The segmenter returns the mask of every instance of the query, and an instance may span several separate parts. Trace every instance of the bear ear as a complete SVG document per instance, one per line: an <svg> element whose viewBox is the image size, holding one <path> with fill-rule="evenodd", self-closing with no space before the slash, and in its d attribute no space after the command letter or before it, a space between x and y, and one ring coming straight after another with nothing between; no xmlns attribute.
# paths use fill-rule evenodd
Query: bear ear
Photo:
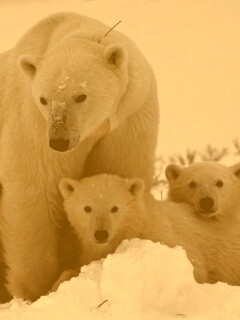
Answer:
<svg viewBox="0 0 240 320"><path fill-rule="evenodd" d="M58 186L59 186L59 189L64 199L66 199L73 194L73 193L77 186L78 182L79 181L68 178L65 178L61 179Z"/></svg>
<svg viewBox="0 0 240 320"><path fill-rule="evenodd" d="M37 69L37 65L40 59L39 57L31 55L24 55L19 58L18 63L19 69L26 75L32 79L33 78L35 74Z"/></svg>
<svg viewBox="0 0 240 320"><path fill-rule="evenodd" d="M237 163L230 167L231 170L236 177L240 179L240 162Z"/></svg>
<svg viewBox="0 0 240 320"><path fill-rule="evenodd" d="M171 164L167 166L165 170L165 174L168 181L171 182L175 181L178 177L179 176L182 169L181 167L175 164Z"/></svg>
<svg viewBox="0 0 240 320"><path fill-rule="evenodd" d="M145 189L145 184L143 180L139 178L134 178L132 179L128 179L128 190L132 195L137 196L141 196L143 193Z"/></svg>
<svg viewBox="0 0 240 320"><path fill-rule="evenodd" d="M127 53L124 47L120 44L112 44L114 45L110 45L105 49L104 54L104 56L108 64L111 65L118 67L120 67L123 63L127 61Z"/></svg>

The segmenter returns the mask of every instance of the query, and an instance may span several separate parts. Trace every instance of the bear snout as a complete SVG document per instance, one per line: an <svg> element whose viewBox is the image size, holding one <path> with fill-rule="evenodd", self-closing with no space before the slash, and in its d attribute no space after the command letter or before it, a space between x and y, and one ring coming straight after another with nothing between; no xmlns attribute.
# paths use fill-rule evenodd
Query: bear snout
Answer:
<svg viewBox="0 0 240 320"><path fill-rule="evenodd" d="M96 239L98 243L103 243L107 242L109 235L108 231L104 230L97 230L94 234L94 238Z"/></svg>
<svg viewBox="0 0 240 320"><path fill-rule="evenodd" d="M57 138L55 139L49 139L49 144L50 148L51 148L56 151L63 152L68 150L69 148L70 143L70 139Z"/></svg>
<svg viewBox="0 0 240 320"><path fill-rule="evenodd" d="M203 213L209 213L214 212L214 202L213 198L209 197L204 197L202 198L201 198L199 202L200 208L201 208Z"/></svg>

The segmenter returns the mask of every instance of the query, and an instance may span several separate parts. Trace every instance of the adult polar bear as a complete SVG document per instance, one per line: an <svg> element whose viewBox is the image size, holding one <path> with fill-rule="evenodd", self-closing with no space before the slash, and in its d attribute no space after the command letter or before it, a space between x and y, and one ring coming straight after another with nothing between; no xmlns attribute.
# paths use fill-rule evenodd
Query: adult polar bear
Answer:
<svg viewBox="0 0 240 320"><path fill-rule="evenodd" d="M114 31L103 37L110 28L96 20L73 13L59 13L43 20L26 33L14 48L0 56L0 107L1 111L0 164L0 178L3 185L3 192L1 204L1 234L5 253L4 258L8 267L6 275L8 289L13 296L34 300L46 292L61 273L60 267L59 232L65 218L62 212L62 200L57 189L59 180L63 177L71 177L75 179L103 172L117 174L123 177L133 177L138 176L144 179L149 188L152 182L154 169L154 156L158 127L158 106L154 76L148 63L133 43L119 32ZM100 140L92 134L108 118L116 127Z"/></svg>

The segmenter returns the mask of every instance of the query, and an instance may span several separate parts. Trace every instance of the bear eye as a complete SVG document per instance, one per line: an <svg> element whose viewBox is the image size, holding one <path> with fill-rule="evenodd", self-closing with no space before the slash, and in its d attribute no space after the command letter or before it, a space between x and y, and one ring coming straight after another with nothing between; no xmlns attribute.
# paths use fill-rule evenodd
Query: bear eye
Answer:
<svg viewBox="0 0 240 320"><path fill-rule="evenodd" d="M81 94L76 97L74 99L76 103L80 103L85 101L87 97L87 95L85 94Z"/></svg>
<svg viewBox="0 0 240 320"><path fill-rule="evenodd" d="M42 105L47 105L48 103L46 99L44 97L40 97L40 101Z"/></svg>
<svg viewBox="0 0 240 320"><path fill-rule="evenodd" d="M189 184L189 186L192 190L193 189L197 187L197 183L195 181L191 181Z"/></svg>
<svg viewBox="0 0 240 320"><path fill-rule="evenodd" d="M116 213L118 211L118 207L117 206L113 206L111 209L112 214L113 213Z"/></svg>
<svg viewBox="0 0 240 320"><path fill-rule="evenodd" d="M223 181L219 180L216 182L216 186L220 188L223 187Z"/></svg>
<svg viewBox="0 0 240 320"><path fill-rule="evenodd" d="M92 211L92 208L89 206L85 206L84 209L84 211L88 213Z"/></svg>

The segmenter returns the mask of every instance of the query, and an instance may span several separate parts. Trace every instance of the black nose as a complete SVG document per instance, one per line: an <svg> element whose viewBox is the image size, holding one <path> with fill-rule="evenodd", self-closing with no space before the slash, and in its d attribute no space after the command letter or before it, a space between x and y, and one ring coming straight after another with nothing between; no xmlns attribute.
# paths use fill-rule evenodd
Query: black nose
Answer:
<svg viewBox="0 0 240 320"><path fill-rule="evenodd" d="M205 198L201 198L199 202L201 208L204 212L208 212L212 210L214 205L214 200L210 197L203 197Z"/></svg>
<svg viewBox="0 0 240 320"><path fill-rule="evenodd" d="M70 140L68 139L64 139L58 138L60 139L50 139L49 142L49 146L53 149L57 151L63 152L67 150L68 150L70 142Z"/></svg>
<svg viewBox="0 0 240 320"><path fill-rule="evenodd" d="M94 234L95 239L99 242L106 242L109 236L109 233L105 230L97 230Z"/></svg>

